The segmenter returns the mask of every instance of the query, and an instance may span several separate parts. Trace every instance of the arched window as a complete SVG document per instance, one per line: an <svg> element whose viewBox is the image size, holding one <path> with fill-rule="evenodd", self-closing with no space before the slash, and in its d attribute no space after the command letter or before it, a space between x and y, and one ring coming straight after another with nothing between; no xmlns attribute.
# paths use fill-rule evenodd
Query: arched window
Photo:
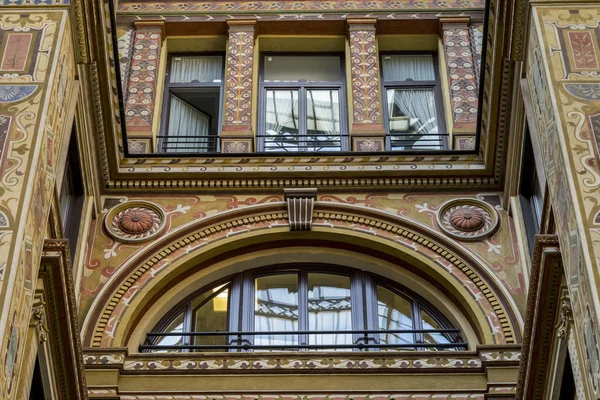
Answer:
<svg viewBox="0 0 600 400"><path fill-rule="evenodd" d="M459 333L445 317L422 297L402 286L370 273L362 271L322 267L318 269L305 268L265 269L243 272L195 292L167 313L148 335L140 350L158 352L203 351L334 350L462 350L467 348Z"/></svg>

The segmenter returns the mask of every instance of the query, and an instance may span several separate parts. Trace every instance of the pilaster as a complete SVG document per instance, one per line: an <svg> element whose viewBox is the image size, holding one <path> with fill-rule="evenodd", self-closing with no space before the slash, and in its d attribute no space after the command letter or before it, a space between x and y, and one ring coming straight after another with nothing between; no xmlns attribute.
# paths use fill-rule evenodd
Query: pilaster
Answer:
<svg viewBox="0 0 600 400"><path fill-rule="evenodd" d="M350 48L351 80L352 114L352 122L350 130L353 151L383 151L385 147L385 131L382 120L382 109L380 88L379 63L376 34L376 19L347 19Z"/></svg>
<svg viewBox="0 0 600 400"><path fill-rule="evenodd" d="M225 87L224 113L221 136L221 153L245 153L253 151L254 143L254 137L252 115L253 83L254 72L255 32L256 20L228 20L229 32L227 53L226 57L227 61Z"/></svg>
<svg viewBox="0 0 600 400"><path fill-rule="evenodd" d="M125 93L125 115L128 138L128 145L130 152L136 153L140 143L145 143L146 152L150 152L153 134L153 126L156 103L156 94L160 57L162 43L164 36L164 21L146 20L134 21L135 28L131 58L131 66Z"/></svg>
<svg viewBox="0 0 600 400"><path fill-rule="evenodd" d="M478 110L478 73L476 69L477 57L473 52L469 17L449 17L440 19L441 32L444 51L444 61L446 66L447 76L450 92L450 101L452 113L451 128L453 144L452 148L462 150L470 150L474 147Z"/></svg>

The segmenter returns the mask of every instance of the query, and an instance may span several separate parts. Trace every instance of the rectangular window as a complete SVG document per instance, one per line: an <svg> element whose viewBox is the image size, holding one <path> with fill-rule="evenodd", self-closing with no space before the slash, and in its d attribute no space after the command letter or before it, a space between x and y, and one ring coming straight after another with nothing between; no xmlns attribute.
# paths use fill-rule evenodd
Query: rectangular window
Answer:
<svg viewBox="0 0 600 400"><path fill-rule="evenodd" d="M341 56L333 55L263 55L261 73L261 114L259 138L259 148L265 151L300 152L336 151L347 150L347 130L345 122L346 116L342 111L346 110Z"/></svg>
<svg viewBox="0 0 600 400"><path fill-rule="evenodd" d="M76 132L74 126L69 145L63 180L62 181L59 203L63 232L65 238L69 239L71 261L73 261L76 249L80 226L84 200L83 180L81 173L81 167L77 142Z"/></svg>
<svg viewBox="0 0 600 400"><path fill-rule="evenodd" d="M520 188L520 196L524 222L530 254L533 255L535 235L540 233L541 222L543 210L544 194L537 172L531 139L529 129L526 129L523 149L522 168Z"/></svg>
<svg viewBox="0 0 600 400"><path fill-rule="evenodd" d="M213 152L217 151L218 139L218 134L221 124L220 117L223 82L224 58L222 54L216 55L184 55L170 54L165 87L165 100L163 114L163 125L161 134L159 138L159 148L160 152L179 153L194 153Z"/></svg>
<svg viewBox="0 0 600 400"><path fill-rule="evenodd" d="M382 54L381 62L384 103L384 114L387 133L387 144L388 149L400 151L405 150L443 150L448 148L441 96L436 55L432 53L422 54Z"/></svg>

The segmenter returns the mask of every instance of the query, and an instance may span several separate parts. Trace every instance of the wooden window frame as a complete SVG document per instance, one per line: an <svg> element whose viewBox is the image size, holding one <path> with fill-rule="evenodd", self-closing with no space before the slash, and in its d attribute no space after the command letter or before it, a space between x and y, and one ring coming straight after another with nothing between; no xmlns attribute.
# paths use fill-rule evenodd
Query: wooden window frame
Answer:
<svg viewBox="0 0 600 400"><path fill-rule="evenodd" d="M339 102L340 136L341 141L339 150L332 150L328 152L337 154L349 151L348 128L348 109L346 103L346 87L345 64L344 54L339 52L326 53L304 52L261 52L259 66L259 102L258 106L259 112L258 125L257 146L260 152L285 154L306 153L324 154L329 151L316 151L300 150L296 152L265 150L266 118L266 112L267 108L266 100L268 90L298 90L298 126L299 136L306 135L307 131L307 90L337 90ZM340 63L340 81L322 82L291 81L289 82L264 82L265 62L265 58L270 56L279 56L292 57L313 56L330 57L335 56L339 57ZM301 144L299 148L303 147L306 148L308 144Z"/></svg>
<svg viewBox="0 0 600 400"><path fill-rule="evenodd" d="M186 152L175 152L163 151L164 143L164 138L169 136L169 129L171 99L173 95L172 89L189 90L208 88L219 88L218 125L218 129L216 135L208 135L214 137L214 148L210 149L212 151L196 151L189 152L186 154L203 154L218 153L220 148L219 135L222 125L222 118L223 110L226 60L226 56L225 52L179 52L175 53L169 53L167 57L167 63L164 84L163 103L159 137L157 149L159 154L178 154L185 155ZM205 57L214 56L220 56L222 60L221 67L221 82L174 83L170 83L170 76L173 57Z"/></svg>
<svg viewBox="0 0 600 400"><path fill-rule="evenodd" d="M382 113L384 126L386 133L386 150L404 152L408 151L427 152L436 152L449 150L448 134L444 113L443 96L441 86L441 80L439 70L439 63L438 52L434 51L385 51L379 53L379 59L382 94ZM390 131L387 90L392 89L411 89L409 88L426 89L433 89L434 99L436 107L436 113L438 124L438 134L443 135L441 141L442 145L442 149L417 149L393 150ZM383 72L383 60L385 56L393 56L396 55L403 55L407 56L414 55L431 55L433 64L435 79L434 81L386 81Z"/></svg>

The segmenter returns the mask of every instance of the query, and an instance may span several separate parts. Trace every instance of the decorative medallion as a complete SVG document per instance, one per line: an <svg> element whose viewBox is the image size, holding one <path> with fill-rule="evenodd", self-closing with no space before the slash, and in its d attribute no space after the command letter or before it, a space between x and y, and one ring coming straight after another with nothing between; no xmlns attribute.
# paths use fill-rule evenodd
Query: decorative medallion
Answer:
<svg viewBox="0 0 600 400"><path fill-rule="evenodd" d="M150 202L142 201L130 201L118 205L114 207L106 214L104 223L107 231L111 237L119 241L129 243L136 243L145 241L162 233L165 227L165 216L160 206Z"/></svg>
<svg viewBox="0 0 600 400"><path fill-rule="evenodd" d="M498 226L499 221L498 214L492 206L485 202L479 200L468 198L461 198L448 201L441 206L437 217L438 223L441 229L448 235L456 239L467 241L471 241L482 240L494 233Z"/></svg>

